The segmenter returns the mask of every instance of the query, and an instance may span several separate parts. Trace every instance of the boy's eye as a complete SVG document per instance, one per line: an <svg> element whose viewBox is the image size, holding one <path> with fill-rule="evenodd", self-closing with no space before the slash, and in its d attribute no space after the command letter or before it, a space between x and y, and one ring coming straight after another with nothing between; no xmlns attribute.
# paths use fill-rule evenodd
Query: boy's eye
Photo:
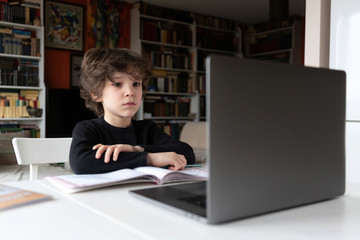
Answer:
<svg viewBox="0 0 360 240"><path fill-rule="evenodd" d="M135 87L141 86L141 82L134 82L133 85Z"/></svg>
<svg viewBox="0 0 360 240"><path fill-rule="evenodd" d="M121 87L122 85L122 83L118 82L114 82L112 85L115 87Z"/></svg>

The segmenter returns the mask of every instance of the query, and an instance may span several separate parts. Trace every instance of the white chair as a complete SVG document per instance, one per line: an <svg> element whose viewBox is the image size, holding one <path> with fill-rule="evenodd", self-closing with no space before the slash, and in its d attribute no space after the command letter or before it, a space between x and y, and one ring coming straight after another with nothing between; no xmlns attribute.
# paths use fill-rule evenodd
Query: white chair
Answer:
<svg viewBox="0 0 360 240"><path fill-rule="evenodd" d="M38 171L38 167L40 164L65 163L65 169L69 170L69 159L70 147L72 138L13 138L12 142L16 157L18 165L30 165L30 180L34 180L37 179Z"/></svg>
<svg viewBox="0 0 360 240"><path fill-rule="evenodd" d="M187 122L183 127L180 136L180 140L187 143L193 148L196 160L197 163L201 163L206 161L206 122Z"/></svg>

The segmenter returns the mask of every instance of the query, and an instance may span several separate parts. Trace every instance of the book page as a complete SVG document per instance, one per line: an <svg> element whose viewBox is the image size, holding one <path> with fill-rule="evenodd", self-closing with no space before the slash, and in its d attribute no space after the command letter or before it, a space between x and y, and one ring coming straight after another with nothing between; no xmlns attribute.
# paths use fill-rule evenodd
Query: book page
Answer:
<svg viewBox="0 0 360 240"><path fill-rule="evenodd" d="M50 179L54 180L56 179L58 183L62 183L65 187L72 188L83 188L91 186L103 185L109 183L120 182L133 179L138 178L150 179L150 177L140 172L135 171L131 169L123 169L107 173L97 174L92 174L64 175L58 176L46 177L49 181Z"/></svg>
<svg viewBox="0 0 360 240"><path fill-rule="evenodd" d="M163 168L157 167L147 166L143 166L145 167L140 167L134 168L135 171L140 172L145 174L149 174L157 177L159 181L164 178L167 174L171 174L171 173L175 172L175 171Z"/></svg>
<svg viewBox="0 0 360 240"><path fill-rule="evenodd" d="M159 179L157 183L162 184L167 182L182 181L196 181L207 180L208 176L208 174L204 169L200 168L185 168L184 170L176 171L168 169L148 166L149 167L140 167L133 169L135 170L143 173L150 174L155 176Z"/></svg>
<svg viewBox="0 0 360 240"><path fill-rule="evenodd" d="M203 181L208 179L208 174L204 169L198 168L185 168L184 170L178 171L174 171L174 173L166 175L162 181L165 182L169 182L188 181Z"/></svg>

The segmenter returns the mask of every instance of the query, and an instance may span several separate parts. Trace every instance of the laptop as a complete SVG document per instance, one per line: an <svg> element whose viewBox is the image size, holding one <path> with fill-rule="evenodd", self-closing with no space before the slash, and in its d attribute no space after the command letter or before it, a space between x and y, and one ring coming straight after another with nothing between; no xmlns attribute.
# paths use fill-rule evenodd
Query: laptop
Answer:
<svg viewBox="0 0 360 240"><path fill-rule="evenodd" d="M345 84L346 76L343 71L307 67L296 65L214 55L206 58L207 120L207 167L209 174L209 181L162 186L130 191L134 196L147 200L204 222L215 224L254 216L321 201L343 195L345 191Z"/></svg>

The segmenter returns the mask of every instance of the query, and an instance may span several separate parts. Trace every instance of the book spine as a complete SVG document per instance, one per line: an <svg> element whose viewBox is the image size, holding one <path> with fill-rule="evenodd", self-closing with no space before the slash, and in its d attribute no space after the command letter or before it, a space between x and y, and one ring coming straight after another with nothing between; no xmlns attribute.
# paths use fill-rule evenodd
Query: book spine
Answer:
<svg viewBox="0 0 360 240"><path fill-rule="evenodd" d="M31 25L35 25L36 19L38 19L37 23L40 19L40 9L41 3L37 1L33 0L25 1L17 1L9 2L4 0L0 0L0 21L6 21L15 23Z"/></svg>
<svg viewBox="0 0 360 240"><path fill-rule="evenodd" d="M0 68L1 66L0 75L0 85L6 86L32 86L39 87L38 63L36 60L22 59L18 59L0 58Z"/></svg>
<svg viewBox="0 0 360 240"><path fill-rule="evenodd" d="M20 93L17 89L16 92L0 91L0 114L1 118L16 118L29 117L29 116L26 110L26 106L30 106L36 109L39 105L38 97L39 93L37 90L20 90Z"/></svg>
<svg viewBox="0 0 360 240"><path fill-rule="evenodd" d="M190 104L191 100L190 98L176 97L161 97L158 99L151 99L145 98L144 103L144 112L148 113L149 114L153 117L186 117L189 115L190 111Z"/></svg>

